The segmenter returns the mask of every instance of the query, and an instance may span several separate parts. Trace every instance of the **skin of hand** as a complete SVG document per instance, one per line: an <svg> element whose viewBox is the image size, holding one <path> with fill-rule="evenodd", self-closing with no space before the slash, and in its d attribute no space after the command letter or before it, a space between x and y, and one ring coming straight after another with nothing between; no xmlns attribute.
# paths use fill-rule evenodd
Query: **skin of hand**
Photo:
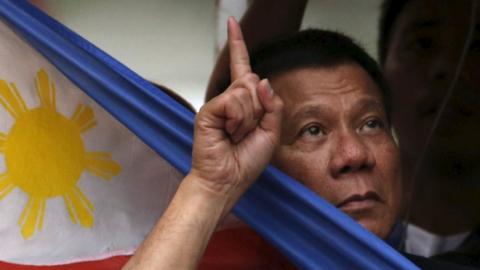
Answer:
<svg viewBox="0 0 480 270"><path fill-rule="evenodd" d="M201 109L197 116L195 128L192 169L191 174L196 176L204 188L212 193L223 196L232 201L226 205L230 207L259 175L269 162L275 147L278 143L279 139L281 115L283 104L280 98L274 94L268 80L260 80L257 75L251 72L248 53L239 27L233 18L229 18L229 41L232 84L224 93L214 99Z"/></svg>
<svg viewBox="0 0 480 270"><path fill-rule="evenodd" d="M204 105L196 117L195 124L192 166L190 173L184 178L172 201L150 234L123 269L195 269L213 232L223 217L231 210L235 203L266 167L271 159L274 149L279 142L283 104L282 100L275 94L267 80L261 80L251 72L248 54L239 25L233 18L229 18L228 25L229 33L230 65L233 81L229 88L221 95Z"/></svg>

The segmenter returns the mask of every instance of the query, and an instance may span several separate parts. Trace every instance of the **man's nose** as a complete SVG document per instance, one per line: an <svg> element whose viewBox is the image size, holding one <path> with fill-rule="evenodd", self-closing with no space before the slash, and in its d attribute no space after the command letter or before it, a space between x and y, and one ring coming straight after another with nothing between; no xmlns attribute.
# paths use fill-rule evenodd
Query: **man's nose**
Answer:
<svg viewBox="0 0 480 270"><path fill-rule="evenodd" d="M351 132L342 135L338 137L335 147L332 150L332 158L330 164L330 171L333 178L340 178L343 176L358 172L371 170L375 165L375 160L374 155L362 139L358 133Z"/></svg>

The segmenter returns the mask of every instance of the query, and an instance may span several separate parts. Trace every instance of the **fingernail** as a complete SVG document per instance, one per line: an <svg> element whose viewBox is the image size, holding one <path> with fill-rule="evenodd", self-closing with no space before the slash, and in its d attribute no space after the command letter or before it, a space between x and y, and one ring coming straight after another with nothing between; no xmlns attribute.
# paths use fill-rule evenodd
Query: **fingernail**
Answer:
<svg viewBox="0 0 480 270"><path fill-rule="evenodd" d="M231 15L229 18L228 16L227 23L227 34L230 35L231 20Z"/></svg>
<svg viewBox="0 0 480 270"><path fill-rule="evenodd" d="M267 86L268 92L270 96L273 96L274 94L273 88L272 88L268 79L265 79Z"/></svg>
<svg viewBox="0 0 480 270"><path fill-rule="evenodd" d="M229 25L230 24L237 22L236 21L236 20L234 16L229 16L227 20Z"/></svg>

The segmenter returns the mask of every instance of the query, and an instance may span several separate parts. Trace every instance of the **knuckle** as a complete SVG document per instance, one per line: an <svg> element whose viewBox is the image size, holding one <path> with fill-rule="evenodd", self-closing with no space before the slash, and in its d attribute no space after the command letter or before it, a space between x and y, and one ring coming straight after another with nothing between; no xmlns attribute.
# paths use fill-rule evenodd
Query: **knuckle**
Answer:
<svg viewBox="0 0 480 270"><path fill-rule="evenodd" d="M254 89L255 91L259 83L259 78L256 74L252 73L247 73L234 81L227 90L232 89L241 88L253 91Z"/></svg>
<svg viewBox="0 0 480 270"><path fill-rule="evenodd" d="M237 79L238 80L240 84L245 85L253 85L255 88L259 81L260 81L258 76L256 74L252 73L248 73L244 75Z"/></svg>
<svg viewBox="0 0 480 270"><path fill-rule="evenodd" d="M255 108L254 106L253 115L254 119L261 119L264 113L264 109L258 106L256 106Z"/></svg>
<svg viewBox="0 0 480 270"><path fill-rule="evenodd" d="M233 94L239 101L243 103L248 102L248 101L250 98L250 93L247 88L243 87L239 87L238 90L233 93Z"/></svg>
<svg viewBox="0 0 480 270"><path fill-rule="evenodd" d="M246 80L257 83L261 80L260 79L258 75L254 73L249 73L245 75Z"/></svg>
<svg viewBox="0 0 480 270"><path fill-rule="evenodd" d="M220 96L218 97L216 101L222 104L234 102L236 98L237 93L236 88L232 87L230 91L226 92Z"/></svg>

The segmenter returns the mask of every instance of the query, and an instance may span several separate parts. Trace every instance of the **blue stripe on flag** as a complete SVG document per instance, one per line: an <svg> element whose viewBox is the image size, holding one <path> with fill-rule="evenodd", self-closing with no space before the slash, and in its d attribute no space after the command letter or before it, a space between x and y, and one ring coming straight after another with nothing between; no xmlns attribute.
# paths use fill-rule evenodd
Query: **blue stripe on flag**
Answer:
<svg viewBox="0 0 480 270"><path fill-rule="evenodd" d="M193 121L194 115L175 101L127 68L87 41L50 17L23 0L0 0L0 17L35 48L73 82L92 98L101 105L159 154L184 174L190 170ZM311 191L270 165L260 178L241 199L234 209L236 214L276 246L298 266L303 269L419 269L384 242L363 228L357 223Z"/></svg>

